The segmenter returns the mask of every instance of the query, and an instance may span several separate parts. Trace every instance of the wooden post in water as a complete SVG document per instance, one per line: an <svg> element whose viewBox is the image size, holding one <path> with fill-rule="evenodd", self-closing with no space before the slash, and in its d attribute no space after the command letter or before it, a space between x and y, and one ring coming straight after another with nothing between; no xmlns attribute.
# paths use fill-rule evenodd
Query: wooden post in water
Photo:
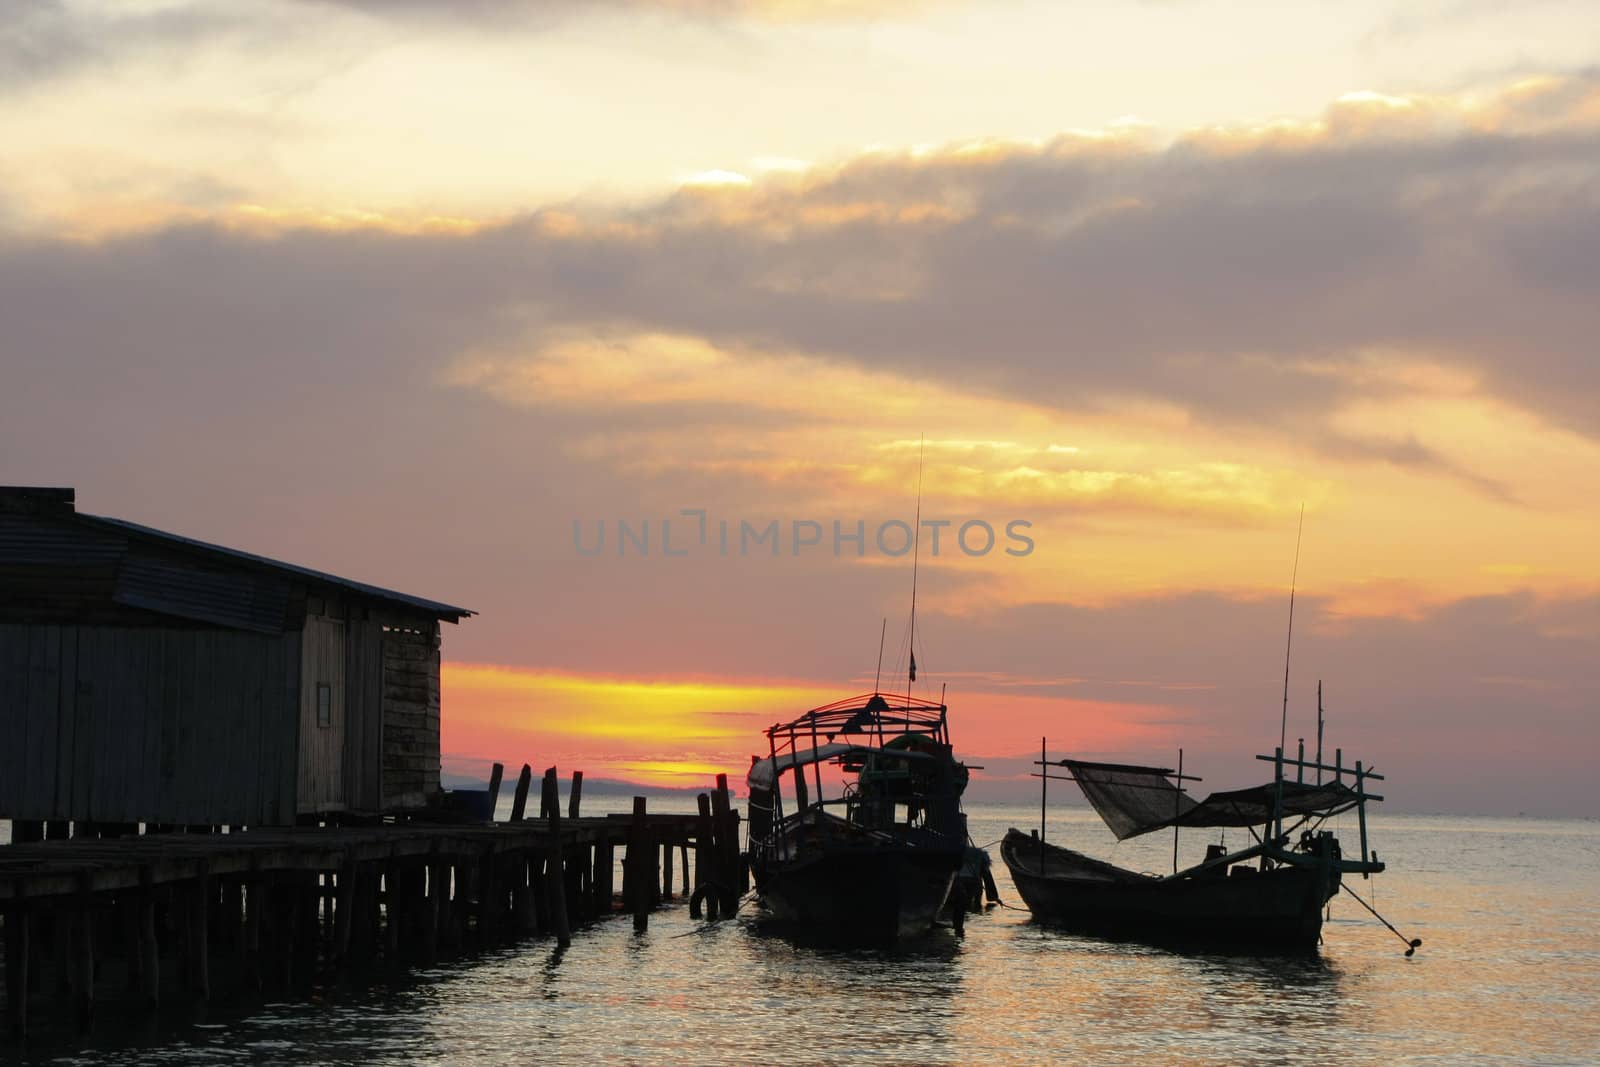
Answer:
<svg viewBox="0 0 1600 1067"><path fill-rule="evenodd" d="M730 815L730 822L732 833L734 871L737 883L737 893L741 898L751 890L751 876L746 853L739 846L741 817L737 810L733 810Z"/></svg>
<svg viewBox="0 0 1600 1067"><path fill-rule="evenodd" d="M359 866L355 886L355 901L351 930L351 947L353 955L369 957L376 952L379 935L381 866L369 863Z"/></svg>
<svg viewBox="0 0 1600 1067"><path fill-rule="evenodd" d="M136 943L129 948L130 954L136 954L139 960L138 973L138 989L145 1004L152 1008L159 1002L160 964L156 925L156 905L152 867L143 864L139 869L140 891L136 901ZM258 913L253 889L250 901L252 917Z"/></svg>
<svg viewBox="0 0 1600 1067"><path fill-rule="evenodd" d="M217 933L221 942L227 945L231 953L237 958L241 953L243 908L242 899L242 881L236 877L230 877L221 880L217 892L221 907L218 917Z"/></svg>
<svg viewBox="0 0 1600 1067"><path fill-rule="evenodd" d="M253 855L250 859L250 870L245 883L245 894L243 983L248 991L255 992L262 988L262 943L263 925L268 897L267 880L260 872L260 855ZM152 946L154 942L153 925L150 931Z"/></svg>
<svg viewBox="0 0 1600 1067"><path fill-rule="evenodd" d="M595 911L602 916L611 914L614 906L614 870L615 860L613 843L608 837L596 843L594 851L594 871L592 885Z"/></svg>
<svg viewBox="0 0 1600 1067"><path fill-rule="evenodd" d="M717 880L723 891L721 902L723 918L731 918L737 906L741 866L737 833L737 818L732 810L726 774L717 774L716 779L716 790L713 796L718 875Z"/></svg>
<svg viewBox="0 0 1600 1067"><path fill-rule="evenodd" d="M569 819L576 819L580 817L580 808L583 779L583 771L573 771L570 788L568 814Z"/></svg>
<svg viewBox="0 0 1600 1067"><path fill-rule="evenodd" d="M14 903L4 914L6 962L7 1010L11 1032L16 1039L25 1038L27 1031L27 1003L30 978L32 916L22 903Z"/></svg>
<svg viewBox="0 0 1600 1067"><path fill-rule="evenodd" d="M426 878L426 891L428 896L422 907L423 930L422 947L424 961L431 964L437 960L441 933L441 926L447 919L449 867L440 857L439 846L436 840L430 853Z"/></svg>
<svg viewBox="0 0 1600 1067"><path fill-rule="evenodd" d="M128 993L139 993L139 893L117 893L117 911L122 919L122 940L123 958L128 964Z"/></svg>
<svg viewBox="0 0 1600 1067"><path fill-rule="evenodd" d="M518 934L524 936L534 934L537 929L537 911L533 897L533 877L530 871L530 859L528 853L518 853L513 868L513 910L516 929Z"/></svg>
<svg viewBox="0 0 1600 1067"><path fill-rule="evenodd" d="M208 865L202 861L190 904L188 949L191 955L189 972L192 992L200 1001L208 1000L210 996L208 930L209 926L210 882Z"/></svg>
<svg viewBox="0 0 1600 1067"><path fill-rule="evenodd" d="M587 846L577 845L574 853L568 857L563 874L566 880L565 899L568 903L569 916L575 906L581 916L586 911L591 895L587 890L587 884L592 872ZM572 772L566 817L572 820L580 818L583 777L582 770ZM559 804L559 792L556 799Z"/></svg>
<svg viewBox="0 0 1600 1067"><path fill-rule="evenodd" d="M596 891L595 878L598 861L598 840L594 840L582 847L579 854L582 868L579 883L580 915L586 920L591 920L598 915L598 895Z"/></svg>
<svg viewBox="0 0 1600 1067"><path fill-rule="evenodd" d="M686 898L692 893L690 863L688 846L686 841L680 844L681 888L682 895Z"/></svg>
<svg viewBox="0 0 1600 1067"><path fill-rule="evenodd" d="M513 824L524 820L527 798L531 783L531 766L525 763L521 770L515 792L510 820Z"/></svg>
<svg viewBox="0 0 1600 1067"><path fill-rule="evenodd" d="M674 845L669 841L662 843L661 874L661 897L670 898L673 892L673 859Z"/></svg>
<svg viewBox="0 0 1600 1067"><path fill-rule="evenodd" d="M336 971L342 976L349 956L356 903L356 863L353 852L347 852L336 875L333 950Z"/></svg>
<svg viewBox="0 0 1600 1067"><path fill-rule="evenodd" d="M707 793L701 793L696 796L699 815L696 828L695 890L691 897L691 918L700 918L697 901L704 897L707 909L707 918L715 918L718 910L717 894L707 889L717 881L714 869L714 835L711 800Z"/></svg>
<svg viewBox="0 0 1600 1067"><path fill-rule="evenodd" d="M564 948L570 944L570 929L565 896L565 875L562 855L561 822L557 769L553 766L545 771L543 791L549 813L547 825L548 836L546 874L545 878L548 905L553 929L556 935L559 947Z"/></svg>
<svg viewBox="0 0 1600 1067"><path fill-rule="evenodd" d="M451 890L448 931L452 947L463 951L468 945L476 867L465 854L457 853L451 863L450 886Z"/></svg>
<svg viewBox="0 0 1600 1067"><path fill-rule="evenodd" d="M274 950L278 956L278 978L284 991L293 990L298 937L297 932L301 896L296 879L289 872L277 875L273 893L276 902L273 937Z"/></svg>
<svg viewBox="0 0 1600 1067"><path fill-rule="evenodd" d="M319 875L314 872L303 872L296 880L295 936L294 941L302 966L297 967L301 988L309 988L314 981L319 953L322 947L323 933L319 918L319 906L321 902Z"/></svg>
<svg viewBox="0 0 1600 1067"><path fill-rule="evenodd" d="M495 821L495 816L498 795L502 781L504 768L500 762L492 763L491 774L487 791L488 813L486 821L491 823Z"/></svg>
<svg viewBox="0 0 1600 1067"><path fill-rule="evenodd" d="M479 943L483 945L491 944L496 936L500 913L499 884L495 852L490 845L478 858L476 883L477 893L477 926Z"/></svg>
<svg viewBox="0 0 1600 1067"><path fill-rule="evenodd" d="M95 997L95 971L93 929L94 909L89 887L89 875L83 875L75 908L69 921L70 947L73 992L76 1008L76 1022L80 1031L87 1032L93 1021Z"/></svg>
<svg viewBox="0 0 1600 1067"><path fill-rule="evenodd" d="M401 928L410 909L409 885L411 878L410 871L402 872L399 864L392 856L383 867L383 886L382 905L384 913L383 935L385 960L392 967L398 962L400 945Z"/></svg>
<svg viewBox="0 0 1600 1067"><path fill-rule="evenodd" d="M650 896L645 868L649 837L647 822L646 797L636 796L633 800L633 808L627 852L628 880L635 933L642 933L647 929Z"/></svg>

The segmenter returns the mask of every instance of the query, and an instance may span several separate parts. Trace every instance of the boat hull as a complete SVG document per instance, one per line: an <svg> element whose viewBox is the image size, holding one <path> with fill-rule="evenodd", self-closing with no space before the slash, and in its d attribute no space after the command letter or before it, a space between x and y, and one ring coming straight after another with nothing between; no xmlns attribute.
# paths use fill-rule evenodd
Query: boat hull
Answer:
<svg viewBox="0 0 1600 1067"><path fill-rule="evenodd" d="M1129 877L1112 880L1102 875L1078 877L1060 873L1040 874L1040 863L1027 854L1031 848L1037 856L1038 842L1014 831L1002 845L1002 854L1017 890L1036 919L1080 932L1167 944L1245 948L1287 952L1314 951L1319 942L1324 906L1339 888L1339 873L1324 866L1281 866L1268 871L1234 868L1248 873L1201 876L1172 881L1125 872Z"/></svg>
<svg viewBox="0 0 1600 1067"><path fill-rule="evenodd" d="M815 849L790 859L753 863L752 870L760 897L772 918L805 936L830 941L889 943L928 932L943 907L964 857L962 848L880 846Z"/></svg>

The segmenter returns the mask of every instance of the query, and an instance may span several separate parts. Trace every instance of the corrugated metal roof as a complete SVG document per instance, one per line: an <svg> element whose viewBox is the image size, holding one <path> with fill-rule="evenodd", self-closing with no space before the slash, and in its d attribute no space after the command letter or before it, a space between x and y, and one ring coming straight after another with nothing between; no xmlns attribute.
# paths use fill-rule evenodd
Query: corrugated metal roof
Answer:
<svg viewBox="0 0 1600 1067"><path fill-rule="evenodd" d="M122 561L112 599L124 605L242 630L273 634L284 630L289 588L279 576L259 571L219 570L198 565L192 558L164 558L136 548Z"/></svg>
<svg viewBox="0 0 1600 1067"><path fill-rule="evenodd" d="M56 515L0 513L0 563L11 565L69 567L114 567L127 548L126 538L119 533L76 526L73 512L66 511Z"/></svg>
<svg viewBox="0 0 1600 1067"><path fill-rule="evenodd" d="M132 539L146 541L181 552L196 553L239 565L270 570L284 576L291 576L365 597L403 606L454 622L474 614L472 610L391 590L242 551L189 538L118 519L80 513L75 513L74 520L110 531L118 531Z"/></svg>

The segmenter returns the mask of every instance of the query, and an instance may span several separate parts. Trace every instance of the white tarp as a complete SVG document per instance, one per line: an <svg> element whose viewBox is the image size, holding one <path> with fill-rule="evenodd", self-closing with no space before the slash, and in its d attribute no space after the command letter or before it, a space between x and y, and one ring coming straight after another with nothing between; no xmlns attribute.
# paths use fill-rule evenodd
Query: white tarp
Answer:
<svg viewBox="0 0 1600 1067"><path fill-rule="evenodd" d="M807 749L754 761L747 776L747 786L752 789L771 790L778 775L797 766L804 766L833 758L862 746L845 742L834 742Z"/></svg>

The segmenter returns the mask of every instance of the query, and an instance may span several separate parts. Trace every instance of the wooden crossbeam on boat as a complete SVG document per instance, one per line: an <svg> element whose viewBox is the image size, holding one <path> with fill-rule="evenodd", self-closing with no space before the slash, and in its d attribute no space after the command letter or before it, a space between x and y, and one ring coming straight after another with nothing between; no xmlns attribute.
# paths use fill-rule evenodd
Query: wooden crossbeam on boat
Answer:
<svg viewBox="0 0 1600 1067"><path fill-rule="evenodd" d="M1293 759L1286 756L1281 758L1282 764L1287 767L1299 767L1303 769L1334 771L1341 774L1355 774L1353 768L1336 763L1331 765L1312 760ZM1384 776L1369 769L1365 769L1362 773L1365 779L1384 780ZM1273 755L1264 755L1259 754L1254 757L1257 761L1276 762L1280 758Z"/></svg>
<svg viewBox="0 0 1600 1067"><path fill-rule="evenodd" d="M1257 759L1274 763L1274 776L1263 785L1213 793L1195 804L1179 783L1201 779L1185 774L1181 748L1177 769L1048 759L1044 741L1030 777L1041 779L1041 829L1030 839L1014 830L1003 840L1002 854L1023 897L1036 917L1093 932L1309 949L1319 943L1325 902L1339 889L1342 876L1377 874L1386 868L1367 847L1365 805L1382 797L1368 791L1369 779L1384 780L1361 762L1347 768L1340 749L1331 764L1307 756L1302 738L1293 757L1281 749ZM1050 780L1075 782L1119 840L1169 826L1174 833L1173 874L1165 877L1125 870L1045 842L1046 786ZM1230 853L1213 843L1203 861L1178 870L1177 835L1181 827L1243 827L1254 841ZM1345 857L1333 832L1322 828L1330 818L1355 809L1360 821L1360 855ZM1164 800L1176 806L1166 816L1155 810Z"/></svg>
<svg viewBox="0 0 1600 1067"><path fill-rule="evenodd" d="M1186 868L1171 875L1162 877L1161 881L1169 882L1189 878L1212 869L1229 866L1252 859L1262 854L1269 847L1264 843L1258 843L1247 848L1221 856L1211 857L1199 864Z"/></svg>
<svg viewBox="0 0 1600 1067"><path fill-rule="evenodd" d="M1030 773L1030 777L1061 781L1078 782L1079 780L1076 776L1066 775L1054 775L1035 773ZM1125 783L1123 788L1146 789L1164 791L1162 786L1154 785L1145 785L1134 783ZM1169 777L1186 781L1203 781L1204 779L1198 776L1182 775L1182 777L1172 772Z"/></svg>

